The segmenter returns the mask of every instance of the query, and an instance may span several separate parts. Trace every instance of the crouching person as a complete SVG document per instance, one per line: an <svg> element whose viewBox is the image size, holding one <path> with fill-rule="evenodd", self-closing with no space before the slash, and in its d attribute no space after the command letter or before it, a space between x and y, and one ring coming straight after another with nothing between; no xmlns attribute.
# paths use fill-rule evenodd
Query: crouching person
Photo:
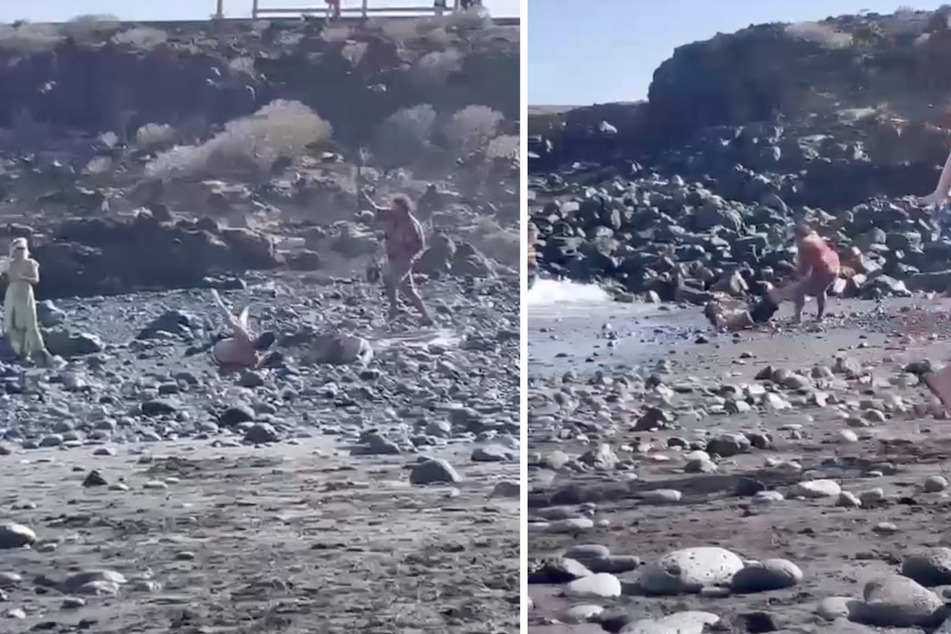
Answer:
<svg viewBox="0 0 951 634"><path fill-rule="evenodd" d="M10 261L5 272L8 283L4 299L4 319L3 330L14 352L19 358L45 364L49 362L50 357L40 332L37 315L35 296L33 286L39 282L39 263L30 257L27 239L17 237L10 245Z"/></svg>
<svg viewBox="0 0 951 634"><path fill-rule="evenodd" d="M807 296L816 297L817 308L816 321L821 323L825 313L827 297L840 272L840 260L835 250L815 231L807 223L798 224L795 231L798 245L798 265L799 279L788 292L792 297L795 305L794 323L800 323Z"/></svg>

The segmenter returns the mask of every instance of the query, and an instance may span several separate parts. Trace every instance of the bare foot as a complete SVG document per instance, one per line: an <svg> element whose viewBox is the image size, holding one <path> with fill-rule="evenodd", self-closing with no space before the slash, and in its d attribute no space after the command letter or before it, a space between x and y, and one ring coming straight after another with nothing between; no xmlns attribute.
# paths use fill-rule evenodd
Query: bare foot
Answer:
<svg viewBox="0 0 951 634"><path fill-rule="evenodd" d="M941 204L946 198L933 194L926 196L917 198L917 202L921 205L927 205L925 206L936 205Z"/></svg>

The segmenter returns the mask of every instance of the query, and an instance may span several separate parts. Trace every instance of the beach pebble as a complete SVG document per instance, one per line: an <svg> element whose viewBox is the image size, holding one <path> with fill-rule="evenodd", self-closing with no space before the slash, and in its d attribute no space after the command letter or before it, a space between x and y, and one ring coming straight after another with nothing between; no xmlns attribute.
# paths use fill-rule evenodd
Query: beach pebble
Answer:
<svg viewBox="0 0 951 634"><path fill-rule="evenodd" d="M579 598L611 598L621 596L621 583L616 576L608 573L597 573L584 577L580 578L568 583L565 587L565 595L570 597Z"/></svg>
<svg viewBox="0 0 951 634"><path fill-rule="evenodd" d="M854 614L860 609L863 603L862 601L853 597L829 597L820 601L817 606L816 611L817 615L827 620L834 621L841 618L852 619Z"/></svg>
<svg viewBox="0 0 951 634"><path fill-rule="evenodd" d="M945 491L948 487L948 480L942 476L931 476L925 480L923 487L925 492L931 493Z"/></svg>
<svg viewBox="0 0 951 634"><path fill-rule="evenodd" d="M785 559L768 559L759 564L747 565L733 576L731 583L732 590L736 593L751 593L771 591L791 587L801 582L803 578L803 573L797 565Z"/></svg>
<svg viewBox="0 0 951 634"><path fill-rule="evenodd" d="M15 523L0 524L0 549L13 549L31 545L36 542L37 537L33 530L21 524Z"/></svg>
<svg viewBox="0 0 951 634"><path fill-rule="evenodd" d="M594 528L594 521L589 518L582 517L580 518L570 518L556 521L549 524L544 532L552 533L569 534L589 530Z"/></svg>
<svg viewBox="0 0 951 634"><path fill-rule="evenodd" d="M797 483L793 488L794 495L810 499L815 499L839 496L841 488L837 482L827 479L818 479Z"/></svg>
<svg viewBox="0 0 951 634"><path fill-rule="evenodd" d="M446 483L458 483L462 481L462 477L458 473L445 459L433 459L426 460L414 466L410 473L410 483L416 485L422 485Z"/></svg>
<svg viewBox="0 0 951 634"><path fill-rule="evenodd" d="M926 587L931 587L940 585L951 584L951 548L943 547L933 547L906 555L902 563L901 574Z"/></svg>
<svg viewBox="0 0 951 634"><path fill-rule="evenodd" d="M720 621L720 617L709 612L699 611L686 611L674 613L657 619L644 619L625 625L618 634L702 634L707 630L707 625L715 625Z"/></svg>
<svg viewBox="0 0 951 634"><path fill-rule="evenodd" d="M604 612L604 607L599 605L591 604L584 604L571 607L565 613L563 617L563 622L571 624L576 624L585 623L590 621Z"/></svg>
<svg viewBox="0 0 951 634"><path fill-rule="evenodd" d="M864 603L861 607L857 619L866 624L881 627L906 627L933 624L939 611L943 608L944 602L933 592L907 577L899 575L889 575L870 580L864 588Z"/></svg>
<svg viewBox="0 0 951 634"><path fill-rule="evenodd" d="M699 592L704 586L729 585L734 575L744 567L743 561L735 554L728 550L718 547L696 547L674 551L643 567L640 578L640 584L643 590L650 594L675 594L693 592Z"/></svg>

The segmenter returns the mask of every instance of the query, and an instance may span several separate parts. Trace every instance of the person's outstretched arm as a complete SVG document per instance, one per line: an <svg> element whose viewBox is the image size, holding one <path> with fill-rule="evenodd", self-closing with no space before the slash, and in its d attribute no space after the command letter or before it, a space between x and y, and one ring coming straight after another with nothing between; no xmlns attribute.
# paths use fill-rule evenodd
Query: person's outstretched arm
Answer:
<svg viewBox="0 0 951 634"><path fill-rule="evenodd" d="M389 208L386 206L378 205L370 196L365 189L361 193L364 199L373 209L378 215L387 210Z"/></svg>
<svg viewBox="0 0 951 634"><path fill-rule="evenodd" d="M928 205L941 204L948 198L949 192L951 192L951 153L950 151L943 168L937 185L934 192L926 196L917 198L919 203Z"/></svg>

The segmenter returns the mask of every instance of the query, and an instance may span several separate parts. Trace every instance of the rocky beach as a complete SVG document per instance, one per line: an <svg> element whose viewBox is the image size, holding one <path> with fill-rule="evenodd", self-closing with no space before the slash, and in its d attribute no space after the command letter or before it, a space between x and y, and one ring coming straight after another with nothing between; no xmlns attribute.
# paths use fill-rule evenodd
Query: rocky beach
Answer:
<svg viewBox="0 0 951 634"><path fill-rule="evenodd" d="M319 20L129 24L104 16L85 16L63 25L0 25L0 92L0 240L26 236L40 265L39 314L55 367L32 367L6 358L0 366L0 476L4 480L0 518L0 632L514 632L519 624L519 403L518 156L510 151L518 123L518 27L498 27L478 12L438 20L397 20L334 26ZM401 192L415 200L430 244L419 264L416 280L438 323L422 329L411 312L388 322L382 289L374 276L382 246L362 191L380 201ZM249 306L252 328L274 340L263 368L221 374L203 349L225 326L210 289L235 308Z"/></svg>
<svg viewBox="0 0 951 634"><path fill-rule="evenodd" d="M551 278L560 277L607 295L582 307L540 301L529 309L529 583L531 632L548 633L700 634L705 632L900 633L948 631L951 546L942 527L948 503L948 414L924 386L922 377L951 360L948 286L951 245L939 212L920 208L911 196L931 193L951 143L941 118L947 87L933 79L939 44L949 38L948 13L902 10L890 16L867 14L794 25L761 25L681 47L655 73L648 102L564 110L540 109L530 118L532 218L540 232L539 262ZM844 257L844 270L824 324L791 325L788 306L768 325L737 333L715 332L700 307L721 296L751 301L792 272L791 228L801 219L814 223Z"/></svg>

